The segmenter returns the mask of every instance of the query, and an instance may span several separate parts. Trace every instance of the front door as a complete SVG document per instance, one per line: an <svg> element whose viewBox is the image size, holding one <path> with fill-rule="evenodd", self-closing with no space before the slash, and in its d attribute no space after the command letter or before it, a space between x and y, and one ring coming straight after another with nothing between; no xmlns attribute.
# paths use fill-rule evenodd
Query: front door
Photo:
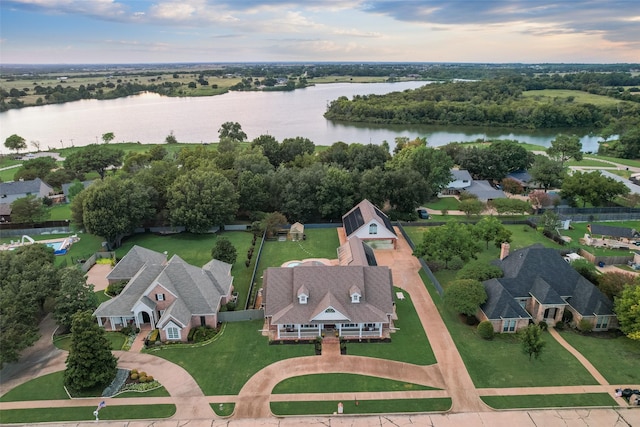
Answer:
<svg viewBox="0 0 640 427"><path fill-rule="evenodd" d="M151 323L150 317L148 313L143 311L141 314L142 314L142 323Z"/></svg>
<svg viewBox="0 0 640 427"><path fill-rule="evenodd" d="M555 319L557 311L557 308L547 308L544 312L544 319Z"/></svg>
<svg viewBox="0 0 640 427"><path fill-rule="evenodd" d="M336 327L336 325L334 324L324 324L324 329L329 330L334 330Z"/></svg>

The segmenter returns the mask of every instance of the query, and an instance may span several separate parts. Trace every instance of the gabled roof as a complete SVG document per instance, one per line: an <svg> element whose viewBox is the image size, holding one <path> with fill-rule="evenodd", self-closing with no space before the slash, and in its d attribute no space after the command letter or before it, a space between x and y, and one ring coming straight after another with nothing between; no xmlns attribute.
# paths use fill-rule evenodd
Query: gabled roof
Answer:
<svg viewBox="0 0 640 427"><path fill-rule="evenodd" d="M483 283L488 297L486 302L480 307L485 314L489 319L502 319L525 318L532 318L529 314L514 298L497 279L491 279Z"/></svg>
<svg viewBox="0 0 640 427"><path fill-rule="evenodd" d="M474 180L469 187L465 188L468 193L476 195L480 201L486 202L486 201L499 198L506 198L506 196L502 190L498 190L493 188L489 182L485 180Z"/></svg>
<svg viewBox="0 0 640 427"><path fill-rule="evenodd" d="M170 319L185 326L189 323L192 316L216 314L222 297L229 294L233 280L230 274L231 265L218 260L212 260L201 268L192 266L175 254L167 263L164 255L135 245L118 264L119 265L129 256L129 260L121 267L124 274L136 265L140 265L138 272L133 276L120 295L101 304L94 314L101 317L118 316L130 316L135 305L141 302L153 309L157 303L148 297L148 293L157 285L161 286L177 298L167 309L157 323L162 328Z"/></svg>
<svg viewBox="0 0 640 427"><path fill-rule="evenodd" d="M39 196L47 195L53 191L53 188L39 178L35 178L34 180L5 182L0 183L0 197L28 194L33 194Z"/></svg>
<svg viewBox="0 0 640 427"><path fill-rule="evenodd" d="M372 266L299 266L290 268L268 268L264 273L264 288L265 316L272 318L272 324L312 324L312 319L330 306L348 318L351 323L388 322L388 315L393 314L393 297L391 272L388 267ZM305 287L309 296L307 304L299 304L297 297L300 287ZM360 303L351 303L351 291L354 285L358 287L361 293Z"/></svg>
<svg viewBox="0 0 640 427"><path fill-rule="evenodd" d="M493 262L504 271L504 277L484 282L488 295L488 300L481 308L489 319L498 319L507 308L502 306L508 303L505 297L510 295L512 299L534 297L543 304L554 305L569 304L579 313L584 316L591 316L595 314L612 315L612 303L599 289L578 273L575 269L565 262L558 251L537 244L513 252L502 260L497 260Z"/></svg>
<svg viewBox="0 0 640 427"><path fill-rule="evenodd" d="M158 252L135 245L116 265L107 276L107 279L112 280L129 280L146 264L163 264L166 260L166 255Z"/></svg>
<svg viewBox="0 0 640 427"><path fill-rule="evenodd" d="M600 224L589 224L587 227L592 235L597 235L620 238L625 238L630 239L640 237L640 233L638 233L635 229L624 227L618 227Z"/></svg>
<svg viewBox="0 0 640 427"><path fill-rule="evenodd" d="M68 197L69 193L69 188L74 185L75 185L75 182L69 182L71 183L66 183L62 184L62 190L65 196ZM95 181L93 180L84 180L86 181L81 181L81 182L85 189Z"/></svg>
<svg viewBox="0 0 640 427"><path fill-rule="evenodd" d="M471 182L472 178L469 172L465 169L462 170L458 169L452 169L450 170L452 177L452 181L467 181Z"/></svg>
<svg viewBox="0 0 640 427"><path fill-rule="evenodd" d="M340 265L363 265L376 266L377 263L373 249L358 237L356 236L348 240L338 248L338 259Z"/></svg>
<svg viewBox="0 0 640 427"><path fill-rule="evenodd" d="M386 227L385 228L395 235L396 234L391 223L386 214L385 214L368 200L365 199L353 208L342 217L343 224L347 237L366 224L368 224L371 220L375 220Z"/></svg>
<svg viewBox="0 0 640 427"><path fill-rule="evenodd" d="M524 170L518 170L520 171L509 172L511 173L507 174L507 178L510 178L515 180L521 184L525 185L532 181L532 178L528 171Z"/></svg>
<svg viewBox="0 0 640 427"><path fill-rule="evenodd" d="M10 204L8 203L0 203L0 215L4 216L8 216L11 215L12 209Z"/></svg>

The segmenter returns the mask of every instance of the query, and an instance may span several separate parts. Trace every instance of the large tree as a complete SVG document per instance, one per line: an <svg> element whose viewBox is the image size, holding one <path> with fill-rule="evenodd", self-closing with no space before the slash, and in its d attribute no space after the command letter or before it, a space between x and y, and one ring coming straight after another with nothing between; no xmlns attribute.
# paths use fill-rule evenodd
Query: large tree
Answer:
<svg viewBox="0 0 640 427"><path fill-rule="evenodd" d="M43 203L43 201L32 194L22 198L17 199L11 203L11 221L16 224L21 223L29 224L38 223L45 221L49 218L50 212Z"/></svg>
<svg viewBox="0 0 640 427"><path fill-rule="evenodd" d="M261 147L264 155L268 158L271 164L275 167L280 164L280 147L279 143L276 138L270 135L260 135L251 142L251 147Z"/></svg>
<svg viewBox="0 0 640 427"><path fill-rule="evenodd" d="M70 154L65 158L64 167L71 170L77 174L82 174L94 171L98 173L103 180L105 176L106 170L110 167L118 167L122 165L124 155L124 151L108 145L91 144Z"/></svg>
<svg viewBox="0 0 640 427"><path fill-rule="evenodd" d="M467 279L460 279L449 282L444 294L444 299L446 304L458 312L464 314L469 317L474 316L480 305L484 303L487 299L487 295L483 284L477 280Z"/></svg>
<svg viewBox="0 0 640 427"><path fill-rule="evenodd" d="M619 297L615 298L614 309L620 325L620 330L626 334L630 338L636 340L640 340L640 285L626 285Z"/></svg>
<svg viewBox="0 0 640 427"><path fill-rule="evenodd" d="M55 306L54 315L59 325L68 330L72 327L72 317L76 312L89 310L92 311L96 309L98 305L98 300L94 290L94 285L86 283L86 277L82 271L74 266L62 268L59 273L60 288L55 299Z"/></svg>
<svg viewBox="0 0 640 427"><path fill-rule="evenodd" d="M72 205L72 210L78 210L77 204L81 202L82 222L88 232L105 238L110 248L116 248L120 246L122 238L131 233L138 227L142 225L145 220L152 219L154 215L153 203L154 191L131 179L121 179L117 177L108 177L103 181L95 182L73 200Z"/></svg>
<svg viewBox="0 0 640 427"><path fill-rule="evenodd" d="M339 167L329 165L324 176L321 181L315 197L319 206L320 212L324 218L335 219L340 219L342 215L351 209L354 204L355 185L353 175L348 171Z"/></svg>
<svg viewBox="0 0 640 427"><path fill-rule="evenodd" d="M293 138L285 138L280 145L279 154L279 163L288 163L293 162L296 157L306 154L313 154L315 148L315 144L307 138L301 137L297 137Z"/></svg>
<svg viewBox="0 0 640 427"><path fill-rule="evenodd" d="M448 268L448 262L457 257L466 262L475 257L480 250L477 239L471 232L470 226L452 220L445 225L438 227L431 227L429 231L424 232L422 240L415 248L414 255L433 261L440 261L445 263L445 268Z"/></svg>
<svg viewBox="0 0 640 427"><path fill-rule="evenodd" d="M219 172L197 169L199 170L190 171L178 177L168 190L168 198L169 218L173 226L183 225L189 231L197 233L203 233L215 226L222 225L233 220L238 209L237 194L232 183Z"/></svg>
<svg viewBox="0 0 640 427"><path fill-rule="evenodd" d="M485 216L477 223L472 227L472 232L482 240L486 241L486 248L489 249L489 242L495 239L503 229L505 229L504 225L494 216Z"/></svg>
<svg viewBox="0 0 640 427"><path fill-rule="evenodd" d="M54 265L54 255L52 249L40 244L35 244L21 247L13 251L0 251L0 365L18 360L20 351L34 343L38 338L38 322L45 312L45 301L56 294L58 287L58 279Z"/></svg>
<svg viewBox="0 0 640 427"><path fill-rule="evenodd" d="M560 161L551 159L546 156L539 155L536 156L532 166L529 171L533 181L539 184L543 187L545 192L552 188L557 188L561 186L566 174L565 168Z"/></svg>
<svg viewBox="0 0 640 427"><path fill-rule="evenodd" d="M451 180L451 174L450 170L453 165L453 161L448 156L445 152L424 145L416 146L409 145L404 148L394 156L387 164L387 168L399 171L412 170L418 173L426 185L426 194L424 194L422 200L426 200L447 186ZM412 209L418 205L413 205Z"/></svg>
<svg viewBox="0 0 640 427"><path fill-rule="evenodd" d="M21 167L14 176L14 181L23 180L32 180L36 178L44 179L53 169L57 167L56 161L52 157L46 156L32 159L24 162Z"/></svg>
<svg viewBox="0 0 640 427"><path fill-rule="evenodd" d="M17 154L21 150L27 148L26 140L22 137L16 134L12 134L11 136L7 137L4 143L5 147L11 150L15 150Z"/></svg>
<svg viewBox="0 0 640 427"><path fill-rule="evenodd" d="M245 141L247 137L246 133L242 130L241 125L237 122L224 122L218 131L220 140L227 139L227 138L239 143Z"/></svg>
<svg viewBox="0 0 640 427"><path fill-rule="evenodd" d="M599 171L587 172L576 171L570 176L565 179L562 185L562 194L563 198L569 199L575 204L579 199L585 207L588 202L595 207L604 206L611 202L618 196L625 196L630 192L629 188L623 183L612 178L603 176Z"/></svg>
<svg viewBox="0 0 640 427"><path fill-rule="evenodd" d="M73 315L71 331L71 344L66 362L66 369L64 373L64 384L74 392L108 386L115 377L117 369L117 360L112 354L109 342L105 336L104 329L98 325L90 311L81 311Z"/></svg>
<svg viewBox="0 0 640 427"><path fill-rule="evenodd" d="M572 158L578 161L582 160L582 145L578 136L574 135L559 134L555 139L551 141L551 145L546 151L549 156L559 161L564 168L564 163Z"/></svg>

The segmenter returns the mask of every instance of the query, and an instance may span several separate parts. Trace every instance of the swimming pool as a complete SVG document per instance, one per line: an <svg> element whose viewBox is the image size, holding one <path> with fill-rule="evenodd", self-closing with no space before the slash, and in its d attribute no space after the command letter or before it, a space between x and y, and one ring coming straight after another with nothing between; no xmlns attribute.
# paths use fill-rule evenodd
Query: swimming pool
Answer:
<svg viewBox="0 0 640 427"><path fill-rule="evenodd" d="M61 249L63 244L63 241L59 241L61 242L54 242L46 243L46 246L50 247L54 249L54 251L57 251Z"/></svg>

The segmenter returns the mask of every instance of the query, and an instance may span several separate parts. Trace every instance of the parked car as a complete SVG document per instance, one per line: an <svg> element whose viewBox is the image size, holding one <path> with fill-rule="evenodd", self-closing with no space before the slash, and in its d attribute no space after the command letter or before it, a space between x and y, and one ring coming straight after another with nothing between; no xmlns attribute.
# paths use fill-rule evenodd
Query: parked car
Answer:
<svg viewBox="0 0 640 427"><path fill-rule="evenodd" d="M417 209L417 212L420 219L429 219L429 213L424 209Z"/></svg>

